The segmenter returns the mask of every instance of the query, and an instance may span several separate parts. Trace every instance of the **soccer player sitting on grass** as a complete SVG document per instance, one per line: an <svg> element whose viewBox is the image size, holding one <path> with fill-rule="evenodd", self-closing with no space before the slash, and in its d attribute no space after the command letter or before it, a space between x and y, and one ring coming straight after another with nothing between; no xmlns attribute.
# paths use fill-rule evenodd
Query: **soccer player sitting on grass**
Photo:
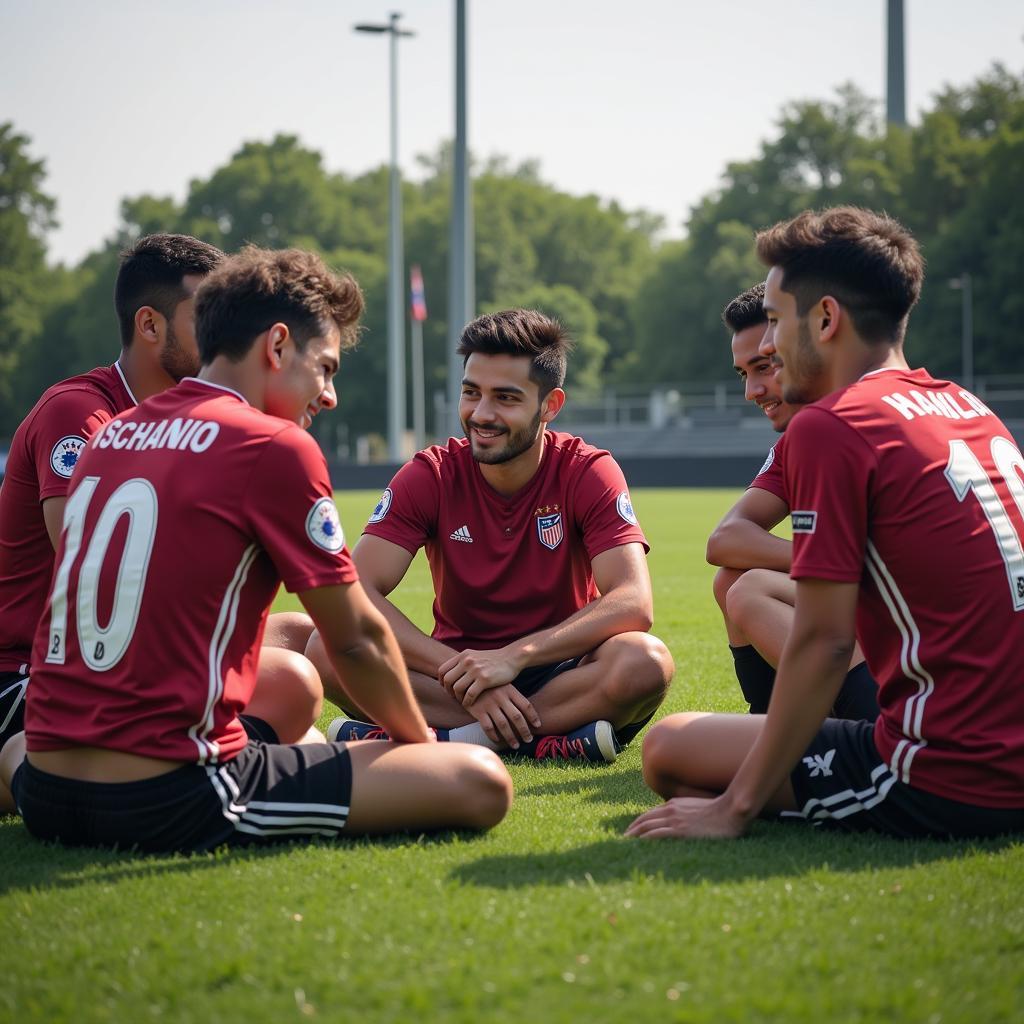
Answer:
<svg viewBox="0 0 1024 1024"><path fill-rule="evenodd" d="M784 470L786 438L784 433L745 493L724 516L707 541L707 560L721 567L714 578L714 595L721 609L737 677L752 714L763 714L767 711L781 650L792 627L795 584L789 577L793 545L770 531L790 513L789 499ZM769 355L759 350L767 325L767 315L763 308L764 284L758 284L737 296L723 309L722 320L732 332L731 344L734 367L744 382L745 397L758 405L781 434L801 406L784 400ZM832 710L833 717L874 719L878 715L877 686L866 665L859 645L855 645L850 667Z"/></svg>
<svg viewBox="0 0 1024 1024"><path fill-rule="evenodd" d="M10 741L0 756L0 773L10 784L28 829L36 836L72 845L133 846L149 851L193 850L304 837L450 827L487 828L502 819L511 801L511 779L495 754L466 744L435 744L416 705L392 631L364 593L344 542L323 454L305 429L319 410L337 405L333 381L342 349L354 339L363 296L350 276L335 277L312 253L248 249L213 272L197 293L196 318L202 372L118 417L93 436L72 479L54 580L36 637L24 735ZM270 744L251 739L240 717L253 694L260 641L270 603L282 579L309 611L343 687L400 742Z"/></svg>
<svg viewBox="0 0 1024 1024"><path fill-rule="evenodd" d="M638 817L626 831L632 836L738 837L758 813L795 812L807 820L907 836L985 836L1024 829L1024 713L1019 668L1024 635L1024 460L1006 427L982 402L959 385L909 368L902 351L907 318L920 293L924 264L912 235L885 216L852 207L805 214L758 234L757 253L769 268L763 302L770 322L761 349L777 357L783 397L791 403L811 403L788 426L785 473L792 511L796 612L766 716L685 713L664 719L645 738L644 777L666 802ZM859 635L879 686L880 715L875 722L824 719L841 685L854 643L855 620L869 627Z"/></svg>
<svg viewBox="0 0 1024 1024"><path fill-rule="evenodd" d="M195 293L201 281L226 258L218 248L189 236L159 233L142 238L121 255L113 296L121 338L120 356L110 367L101 367L49 387L19 427L13 438L4 486L0 490L0 748L22 729L32 643L48 592L69 486L81 451L98 429L146 398L159 393L200 369L193 320ZM298 740L319 715L324 695L319 678L294 641L292 651L277 649L286 646L289 616L276 616L274 648L261 651L258 684L250 709L284 741ZM15 810L9 791L0 783L0 813ZM126 433L115 445L133 450L142 444Z"/></svg>
<svg viewBox="0 0 1024 1024"><path fill-rule="evenodd" d="M647 722L662 701L674 669L666 645L649 634L653 613L645 540L634 513L622 472L611 456L576 437L546 429L563 406L568 338L562 326L537 311L518 309L480 317L464 328L458 351L465 359L459 414L466 437L421 452L397 473L374 512L353 554L366 590L394 627L420 707L441 738L462 739L539 758L575 758L607 763ZM433 633L427 637L387 600L421 547L425 547L435 590ZM367 724L338 721L338 735L367 735ZM329 671L321 668L326 693L332 693Z"/></svg>

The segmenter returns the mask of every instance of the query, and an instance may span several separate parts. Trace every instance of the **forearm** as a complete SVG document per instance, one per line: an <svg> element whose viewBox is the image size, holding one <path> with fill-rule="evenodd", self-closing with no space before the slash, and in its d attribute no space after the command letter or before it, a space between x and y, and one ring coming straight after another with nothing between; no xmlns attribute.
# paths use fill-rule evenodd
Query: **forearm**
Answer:
<svg viewBox="0 0 1024 1024"><path fill-rule="evenodd" d="M453 649L429 636L420 629L388 599L367 585L366 592L373 604L383 615L392 629L405 664L409 670L436 677L440 665L456 653Z"/></svg>
<svg viewBox="0 0 1024 1024"><path fill-rule="evenodd" d="M764 568L787 572L791 569L792 550L791 542L776 536L759 525L746 519L734 519L721 523L708 539L706 558L710 564L738 569Z"/></svg>
<svg viewBox="0 0 1024 1024"><path fill-rule="evenodd" d="M783 784L820 727L834 702L849 664L852 642L838 641L826 634L791 636L784 650L763 730L722 797L736 817L746 823L757 816L771 797Z"/></svg>
<svg viewBox="0 0 1024 1024"><path fill-rule="evenodd" d="M369 629L359 643L344 649L327 648L327 653L343 687L356 704L395 739L408 742L424 742L428 737L427 726L410 687L399 647L389 631Z"/></svg>
<svg viewBox="0 0 1024 1024"><path fill-rule="evenodd" d="M525 667L554 663L588 653L613 636L630 631L647 632L652 624L649 600L630 587L614 589L602 595L554 627L531 634L508 645L505 649L521 671Z"/></svg>

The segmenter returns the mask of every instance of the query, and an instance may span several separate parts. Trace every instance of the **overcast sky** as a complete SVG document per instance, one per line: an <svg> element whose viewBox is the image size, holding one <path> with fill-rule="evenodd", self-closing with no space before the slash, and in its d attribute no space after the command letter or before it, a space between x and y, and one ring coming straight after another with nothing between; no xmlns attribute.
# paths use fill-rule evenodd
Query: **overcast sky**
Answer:
<svg viewBox="0 0 1024 1024"><path fill-rule="evenodd" d="M385 21L390 10L401 10L417 37L400 42L400 158L404 171L415 177L415 154L432 151L453 132L453 1L440 0L256 0L0 0L0 116L32 139L32 153L47 163L46 189L58 199L61 226L48 238L52 258L75 261L115 230L121 198L146 193L184 197L190 179L208 176L247 140L270 140L277 132L291 132L322 153L328 170L357 174L388 160L387 39L352 32L354 22ZM850 80L879 100L885 95L885 0L632 0L469 0L470 145L477 154L539 159L544 180L574 194L592 193L664 215L671 234L680 234L690 206L715 186L727 161L752 157L789 100L832 97L835 86ZM907 108L912 121L945 83L964 84L999 60L1018 72L1024 65L1024 4L1019 0L906 0Z"/></svg>

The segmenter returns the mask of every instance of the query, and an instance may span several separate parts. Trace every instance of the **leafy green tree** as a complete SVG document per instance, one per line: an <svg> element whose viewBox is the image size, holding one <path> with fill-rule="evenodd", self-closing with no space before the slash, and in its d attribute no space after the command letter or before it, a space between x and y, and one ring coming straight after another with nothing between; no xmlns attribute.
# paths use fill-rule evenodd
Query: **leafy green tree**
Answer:
<svg viewBox="0 0 1024 1024"><path fill-rule="evenodd" d="M54 200L41 190L46 173L44 163L29 156L29 137L17 132L11 122L0 123L0 436L12 433L26 410L15 382L20 378L19 363L40 332L51 276L46 267L44 233L56 224Z"/></svg>

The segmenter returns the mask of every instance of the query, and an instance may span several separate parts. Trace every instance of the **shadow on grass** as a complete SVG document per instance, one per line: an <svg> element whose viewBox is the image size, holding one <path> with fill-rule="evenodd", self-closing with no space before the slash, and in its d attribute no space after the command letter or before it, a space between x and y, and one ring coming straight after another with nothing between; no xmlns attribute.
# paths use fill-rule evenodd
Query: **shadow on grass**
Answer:
<svg viewBox="0 0 1024 1024"><path fill-rule="evenodd" d="M981 851L992 853L1021 845L1021 837L969 841L901 840L878 835L822 832L795 824L756 823L749 836L737 841L693 840L635 840L617 836L564 851L485 856L452 870L448 878L465 884L502 889L536 886L586 885L650 879L689 885L738 882L798 876L824 870L841 873L907 867L967 858ZM628 824L632 816L621 816L613 820L617 834Z"/></svg>
<svg viewBox="0 0 1024 1024"><path fill-rule="evenodd" d="M532 782L519 775L516 780L516 798L569 794L592 803L643 803L651 799L651 794L635 769L612 771L600 768L589 770L574 767L572 774L567 778L554 781L548 778L544 781Z"/></svg>
<svg viewBox="0 0 1024 1024"><path fill-rule="evenodd" d="M136 851L62 847L57 844L34 840L17 817L0 818L0 862L4 867L0 877L0 895L22 890L41 889L73 889L86 885L111 884L134 879L200 871L294 855L310 848L348 850L370 847L389 848L444 846L453 842L466 843L483 838L487 833L451 830L428 833L399 833L382 837L348 837L335 841L324 839L299 840L256 846L222 847L212 852L192 854L149 854Z"/></svg>

